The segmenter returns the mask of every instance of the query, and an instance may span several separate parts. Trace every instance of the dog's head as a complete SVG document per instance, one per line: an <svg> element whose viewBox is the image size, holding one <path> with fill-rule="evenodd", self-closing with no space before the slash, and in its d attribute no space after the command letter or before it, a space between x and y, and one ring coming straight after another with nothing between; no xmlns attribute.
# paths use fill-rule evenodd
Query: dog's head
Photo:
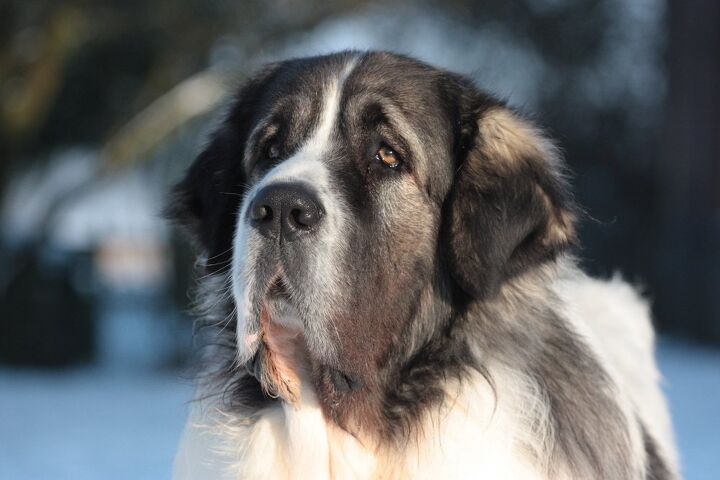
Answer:
<svg viewBox="0 0 720 480"><path fill-rule="evenodd" d="M572 210L566 197L555 148L541 133L504 105L477 90L468 80L411 59L390 54L348 52L334 55L281 62L267 67L241 88L224 121L176 189L170 208L172 215L189 228L207 257L207 274L230 275L237 326L237 361L247 364L268 390L291 400L297 395L298 366L301 362L318 390L334 397L378 382L383 368L400 345L407 345L409 336L418 343L437 329L432 320L442 321L442 297L463 298L465 302L491 299L508 279L555 256L573 240Z"/></svg>

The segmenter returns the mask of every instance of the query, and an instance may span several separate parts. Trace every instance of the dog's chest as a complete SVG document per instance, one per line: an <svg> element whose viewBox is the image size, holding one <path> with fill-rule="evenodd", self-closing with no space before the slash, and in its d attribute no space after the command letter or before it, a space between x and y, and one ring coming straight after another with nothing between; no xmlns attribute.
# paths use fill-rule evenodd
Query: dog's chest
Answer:
<svg viewBox="0 0 720 480"><path fill-rule="evenodd" d="M313 394L303 389L302 402L292 405L283 402L263 411L252 425L237 431L235 441L239 448L239 456L234 463L234 470L238 474L236 478L338 479L347 478L372 478L377 463L374 455L361 445L357 439L326 420Z"/></svg>
<svg viewBox="0 0 720 480"><path fill-rule="evenodd" d="M233 464L234 478L343 479L410 478L448 478L539 479L544 477L528 458L526 445L522 445L518 438L518 429L522 427L500 409L488 412L483 406L488 399L483 397L488 392L468 389L454 399L448 408L428 415L418 430L418 434L397 450L370 450L353 436L326 421L318 405L312 400L296 407L283 404L264 411L253 425L237 433L233 443L238 444L240 455Z"/></svg>

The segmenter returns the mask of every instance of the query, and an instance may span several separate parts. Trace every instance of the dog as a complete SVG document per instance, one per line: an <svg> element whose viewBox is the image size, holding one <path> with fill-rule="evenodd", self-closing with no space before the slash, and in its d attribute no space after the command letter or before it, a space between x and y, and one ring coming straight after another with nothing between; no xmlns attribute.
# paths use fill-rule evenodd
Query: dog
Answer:
<svg viewBox="0 0 720 480"><path fill-rule="evenodd" d="M281 61L264 67L239 90L205 148L171 192L167 214L189 232L200 251L198 293L202 355L196 395L176 459L176 479L260 478L357 479L381 478L586 479L679 479L671 426L653 355L653 334L647 302L618 276L605 281L588 277L578 266L575 224L581 213L570 195L561 153L551 140L526 118L461 76L394 53L347 51L330 55Z"/></svg>

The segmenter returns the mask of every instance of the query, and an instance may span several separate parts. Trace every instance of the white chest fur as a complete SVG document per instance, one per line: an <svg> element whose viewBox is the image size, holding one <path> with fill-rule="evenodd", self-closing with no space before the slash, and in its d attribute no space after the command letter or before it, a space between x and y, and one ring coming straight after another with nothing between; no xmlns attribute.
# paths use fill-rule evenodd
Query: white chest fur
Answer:
<svg viewBox="0 0 720 480"><path fill-rule="evenodd" d="M447 403L428 415L416 436L402 449L373 451L363 446L356 438L326 421L312 392L303 392L303 402L295 407L282 403L260 412L255 420L233 418L207 406L197 405L187 426L178 456L175 475L177 479L282 479L454 478L531 479L544 479L542 461L533 460L543 450L544 426L538 419L544 414L537 410L541 404L529 395L518 396L511 390L528 386L499 382L498 400L508 400L495 406L495 395L479 374L477 379L465 383L462 388L449 388Z"/></svg>

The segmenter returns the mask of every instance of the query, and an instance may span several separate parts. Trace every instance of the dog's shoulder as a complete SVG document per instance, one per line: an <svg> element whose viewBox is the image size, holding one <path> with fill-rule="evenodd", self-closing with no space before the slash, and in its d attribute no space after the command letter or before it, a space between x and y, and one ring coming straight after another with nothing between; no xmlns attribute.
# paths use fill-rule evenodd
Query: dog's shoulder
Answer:
<svg viewBox="0 0 720 480"><path fill-rule="evenodd" d="M657 367L655 356L655 337L649 301L642 294L639 288L630 284L618 273L607 279L595 278L579 271L563 276L556 282L556 289L568 319L594 352L619 388L621 394L628 397L646 432L658 443L658 447L671 468L676 471L677 462L670 419L665 400L660 387L662 379Z"/></svg>

